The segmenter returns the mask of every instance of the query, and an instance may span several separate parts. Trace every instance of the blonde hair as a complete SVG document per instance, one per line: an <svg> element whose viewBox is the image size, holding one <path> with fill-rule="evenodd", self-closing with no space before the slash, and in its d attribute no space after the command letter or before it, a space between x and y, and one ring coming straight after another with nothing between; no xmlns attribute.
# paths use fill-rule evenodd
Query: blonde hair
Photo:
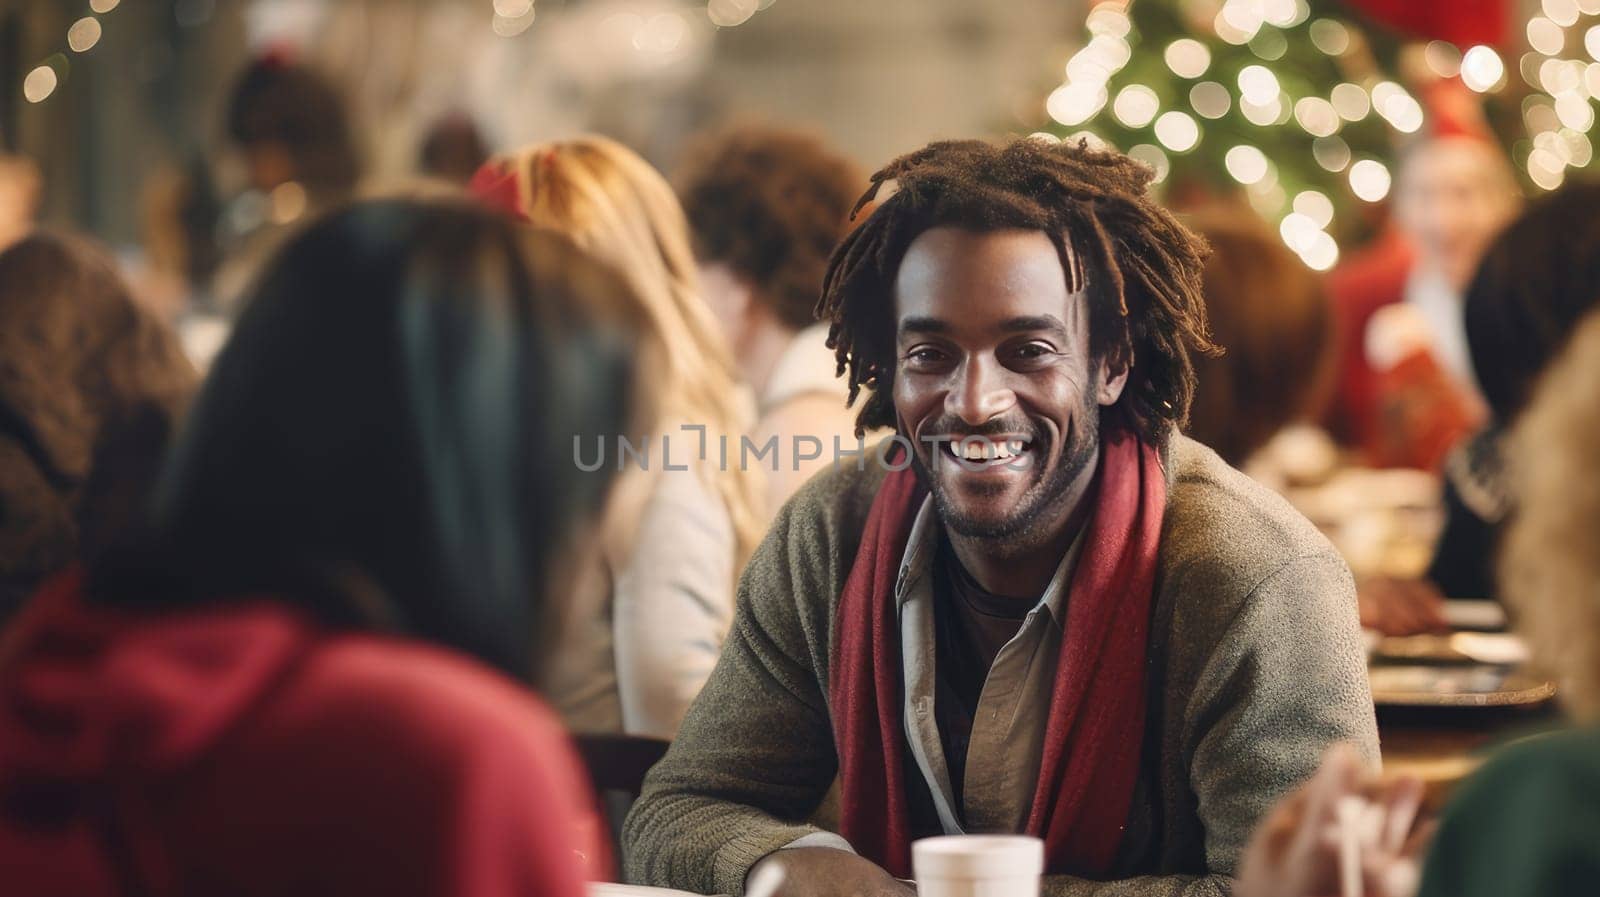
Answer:
<svg viewBox="0 0 1600 897"><path fill-rule="evenodd" d="M681 424L704 425L707 458L718 457L718 439L725 435L736 451L747 423L731 353L700 293L685 216L668 182L643 159L617 142L597 136L535 144L490 161L515 175L516 209L535 226L562 231L584 249L619 270L633 286L641 322L651 333L656 363L640 374L646 401L657 410L654 435L678 438ZM765 531L760 478L736 464L715 469L702 463L700 470L723 500L732 522L736 540L735 571L741 570ZM689 433L698 448L699 436Z"/></svg>
<svg viewBox="0 0 1600 897"><path fill-rule="evenodd" d="M1500 567L1501 589L1516 614L1518 628L1528 640L1538 663L1557 679L1564 702L1581 717L1600 715L1600 314L1591 314L1546 374L1510 438L1511 465L1518 507L1505 536Z"/></svg>

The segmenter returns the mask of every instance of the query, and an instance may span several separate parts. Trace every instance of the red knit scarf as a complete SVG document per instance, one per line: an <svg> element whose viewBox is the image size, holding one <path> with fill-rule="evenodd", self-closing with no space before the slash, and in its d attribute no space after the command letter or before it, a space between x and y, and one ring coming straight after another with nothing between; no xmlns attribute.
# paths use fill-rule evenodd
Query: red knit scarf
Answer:
<svg viewBox="0 0 1600 897"><path fill-rule="evenodd" d="M1166 490L1158 452L1122 428L1104 434L1097 501L1067 595L1066 623L1046 725L1040 772L1025 832L1044 839L1047 873L1104 877L1119 847L1132 797L1144 728L1147 638ZM910 469L889 473L872 504L858 553L839 602L829 696L842 782L841 833L859 853L899 877L909 877L911 836L905 775L900 639L895 588L900 563L925 492Z"/></svg>

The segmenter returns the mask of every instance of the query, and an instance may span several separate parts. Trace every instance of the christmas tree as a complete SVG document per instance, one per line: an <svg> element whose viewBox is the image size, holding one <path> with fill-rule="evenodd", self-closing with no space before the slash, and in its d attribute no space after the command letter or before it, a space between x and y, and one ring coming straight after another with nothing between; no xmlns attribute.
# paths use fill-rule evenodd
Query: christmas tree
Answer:
<svg viewBox="0 0 1600 897"><path fill-rule="evenodd" d="M1310 267L1325 271L1338 260L1340 240L1358 237L1369 217L1363 208L1388 196L1396 152L1406 141L1440 128L1439 117L1476 119L1475 129L1494 136L1535 191L1555 189L1570 169L1588 167L1594 155L1587 133L1595 121L1592 102L1600 93L1600 0L1544 0L1541 14L1525 23L1527 46L1513 73L1505 65L1506 13L1500 0L1398 3L1373 0L1347 5L1290 0L1111 0L1089 6L1084 44L1066 64L1065 80L1048 94L1049 136L1104 140L1153 166L1160 184L1202 184L1240 189ZM1458 39L1425 39L1429 31Z"/></svg>

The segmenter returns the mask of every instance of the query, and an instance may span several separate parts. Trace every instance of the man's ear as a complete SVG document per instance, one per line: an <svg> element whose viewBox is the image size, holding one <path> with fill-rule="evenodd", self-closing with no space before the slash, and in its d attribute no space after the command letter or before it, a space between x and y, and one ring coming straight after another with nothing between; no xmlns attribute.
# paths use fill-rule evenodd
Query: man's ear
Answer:
<svg viewBox="0 0 1600 897"><path fill-rule="evenodd" d="M1102 364L1096 366L1096 400L1100 406L1111 406L1117 402L1126 386L1133 365L1131 347L1121 351L1110 354Z"/></svg>

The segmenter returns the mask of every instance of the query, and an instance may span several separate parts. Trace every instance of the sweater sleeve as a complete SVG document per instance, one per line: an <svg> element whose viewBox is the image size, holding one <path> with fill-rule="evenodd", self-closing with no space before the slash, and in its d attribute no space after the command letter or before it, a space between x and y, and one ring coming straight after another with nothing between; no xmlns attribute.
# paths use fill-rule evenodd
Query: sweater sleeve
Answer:
<svg viewBox="0 0 1600 897"><path fill-rule="evenodd" d="M1258 583L1242 603L1201 666L1185 717L1184 741L1199 818L1203 826L1206 867L1210 872L1231 875L1256 823L1283 796L1314 774L1328 746L1341 741L1353 743L1361 755L1376 764L1379 755L1376 722L1360 639L1353 582L1345 563L1330 549L1286 561Z"/></svg>
<svg viewBox="0 0 1600 897"><path fill-rule="evenodd" d="M805 491L784 510L751 562L741 582L734 625L722 655L664 759L652 771L624 827L623 840L628 881L705 893L740 894L749 868L763 856L819 829L805 822L824 796L838 768L824 694L828 618L838 561L823 545L823 525L795 507L808 504Z"/></svg>
<svg viewBox="0 0 1600 897"><path fill-rule="evenodd" d="M733 615L734 537L731 520L718 495L693 471L671 470L661 472L657 486L642 513L630 558L616 574L613 602L614 651L624 732L670 739L716 663Z"/></svg>

